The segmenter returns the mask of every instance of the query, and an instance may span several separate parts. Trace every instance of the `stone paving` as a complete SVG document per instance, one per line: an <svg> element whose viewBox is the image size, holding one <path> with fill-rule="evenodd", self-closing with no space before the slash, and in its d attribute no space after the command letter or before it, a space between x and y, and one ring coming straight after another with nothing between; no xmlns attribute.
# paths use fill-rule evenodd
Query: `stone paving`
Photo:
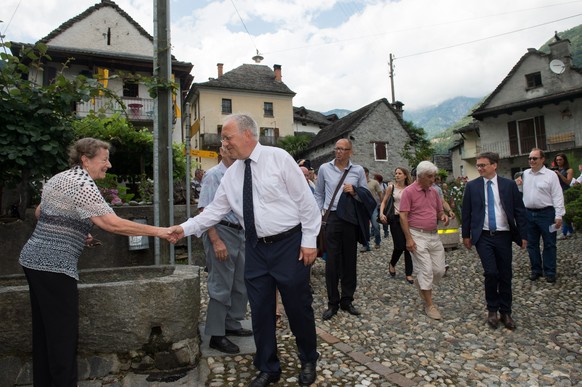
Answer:
<svg viewBox="0 0 582 387"><path fill-rule="evenodd" d="M383 240L381 249L359 254L358 271L358 287L354 304L363 312L358 318L341 311L329 321L323 321L320 317L325 308L326 298L323 262L318 261L311 272L319 340L318 386L410 386L415 385L438 386L450 385L463 386L555 385L560 386L582 385L582 272L580 268L582 241L580 237L559 242L558 283L550 284L543 279L533 282L529 280L529 259L526 251L514 249L514 318L518 328L513 332L501 327L494 331L486 325L482 269L474 247L470 252L460 245L458 249L447 252L448 274L434 291L434 299L444 318L435 322L424 315L417 290L404 280L403 257L397 266L397 275L393 279L387 272L388 255L392 250L391 239ZM206 386L247 386L255 373L250 355L232 357L207 357L210 370ZM285 325L279 332L279 346L283 368L283 377L280 386L295 386L299 367L293 338Z"/></svg>
<svg viewBox="0 0 582 387"><path fill-rule="evenodd" d="M529 280L529 260L526 251L514 249L514 317L518 329L510 331L502 327L494 331L486 325L482 269L475 250L468 251L463 247L447 252L448 274L434 292L434 300L444 317L439 321L431 320L424 314L417 290L405 281L403 257L396 267L397 274L394 279L387 274L388 256L392 250L391 238L383 240L380 249L358 254L358 287L354 304L362 311L362 316L353 316L341 311L329 321L322 321L321 315L326 305L326 297L323 262L319 259L311 270L320 357L316 386L569 386L582 385L582 274L581 263L582 236L558 242L558 281L551 285L542 278L534 282ZM82 382L80 387L97 387L102 385L139 386L247 386L257 373L252 363L252 339L237 341L244 349L240 355L225 355L202 346L203 358L198 369L177 377L175 381L155 381L143 375L128 375L101 382ZM296 386L300 366L293 337L284 318L278 333L279 352L282 364L282 379L276 386ZM205 275L204 276L200 322L204 323L206 303Z"/></svg>

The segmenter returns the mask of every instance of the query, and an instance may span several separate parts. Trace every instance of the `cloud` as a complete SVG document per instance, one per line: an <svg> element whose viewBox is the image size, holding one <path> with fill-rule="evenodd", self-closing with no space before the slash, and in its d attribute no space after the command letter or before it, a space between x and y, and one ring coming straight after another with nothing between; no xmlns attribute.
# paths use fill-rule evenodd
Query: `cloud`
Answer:
<svg viewBox="0 0 582 387"><path fill-rule="evenodd" d="M179 60L193 62L195 82L203 82L216 75L216 63L224 63L225 72L246 63L252 63L251 57L259 50L265 58L262 63L269 66L283 65L283 81L295 92L294 105L322 111L338 108L354 110L382 97L391 98L388 62L390 53L395 56L395 98L405 103L405 109L413 109L436 104L456 96L483 97L495 88L529 47L538 48L553 35L555 30L562 31L582 23L580 1L562 0L515 0L511 2L499 0L408 0L396 1L374 0L232 0L209 1L171 0L173 53ZM4 0L0 6L0 29L8 40L34 42L94 4L96 0L77 0L71 3L60 0ZM153 2L149 0L116 0L117 4L153 35Z"/></svg>

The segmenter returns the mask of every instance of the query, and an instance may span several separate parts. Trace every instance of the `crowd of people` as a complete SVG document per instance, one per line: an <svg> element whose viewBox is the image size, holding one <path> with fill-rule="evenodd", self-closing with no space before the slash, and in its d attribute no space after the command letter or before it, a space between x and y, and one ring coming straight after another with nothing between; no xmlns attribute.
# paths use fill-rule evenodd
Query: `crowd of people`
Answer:
<svg viewBox="0 0 582 387"><path fill-rule="evenodd" d="M266 386L281 380L276 333L280 298L296 341L301 368L298 378L299 385L311 385L316 379L318 358L315 316L310 279L310 267L317 258L317 237L322 232L325 240L325 280L327 292L327 308L321 315L322 320L330 320L341 310L354 316L360 315L356 300L358 245L362 245L364 253L381 244L382 237L392 236L393 248L385 269L388 276L395 278L400 257L404 254L404 279L416 286L427 317L438 320L443 318L435 300L435 288L446 274L445 252L438 233L438 221L446 227L455 214L438 183L438 167L430 161L421 161L411 172L403 166L396 167L388 179L352 162L353 143L344 137L335 143L334 158L320 165L317 174L308 159L296 161L283 149L260 145L258 124L248 115L235 114L225 119L221 134L220 163L206 172L198 168L192 184L200 214L177 225L166 228L149 226L118 218L99 193L94 181L103 178L109 167L109 143L90 138L78 140L70 149L71 169L56 175L45 184L40 205L36 211L38 221L34 232L22 251L20 261L30 285L33 326L33 374L35 386L76 386L78 329L77 262L85 244L91 241L90 229L94 225L117 234L158 236L173 243L190 234L202 238L206 257L209 299L205 327L210 347L232 355L241 351L227 336L253 336L256 347L254 364L259 372L250 387ZM555 155L552 169L547 168L544 150L535 148L528 156L529 167L513 180L498 176L499 155L490 151L478 154L476 168L481 176L466 183L462 200L462 241L467 250L475 246L483 267L487 323L493 329L503 324L507 329L517 329L512 314L512 241L529 252L531 269L530 280L534 281L543 276L549 284L557 278L556 242L558 229L565 238L573 233L572 227L561 219L565 213L563 192L573 185L582 183L582 176L575 180L565 153ZM241 324L249 305L253 330L244 329Z"/></svg>

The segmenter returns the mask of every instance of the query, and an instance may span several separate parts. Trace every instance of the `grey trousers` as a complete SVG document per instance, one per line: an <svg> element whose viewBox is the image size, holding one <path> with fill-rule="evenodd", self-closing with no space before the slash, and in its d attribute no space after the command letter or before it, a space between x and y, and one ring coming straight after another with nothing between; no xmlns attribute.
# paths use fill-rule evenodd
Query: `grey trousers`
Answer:
<svg viewBox="0 0 582 387"><path fill-rule="evenodd" d="M240 321L244 319L246 315L248 300L244 281L245 247L244 231L218 224L215 227L218 234L226 246L228 253L228 258L224 261L219 261L216 257L214 250L207 233L203 234L202 239L204 247L208 272L208 289L209 299L206 319L205 334L211 336L225 336L225 329L236 330L241 328Z"/></svg>

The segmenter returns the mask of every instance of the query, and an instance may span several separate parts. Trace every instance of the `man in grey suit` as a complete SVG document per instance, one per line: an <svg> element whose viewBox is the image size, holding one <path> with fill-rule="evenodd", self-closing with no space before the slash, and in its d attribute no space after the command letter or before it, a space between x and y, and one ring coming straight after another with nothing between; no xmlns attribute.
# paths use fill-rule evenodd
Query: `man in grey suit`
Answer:
<svg viewBox="0 0 582 387"><path fill-rule="evenodd" d="M512 309L512 241L516 243L524 250L527 245L527 223L525 209L520 193L514 181L497 175L496 171L499 158L499 154L492 152L484 152L477 155L477 162L476 166L481 176L466 184L462 204L462 234L464 246L468 249L475 245L484 270L485 284L485 295L488 312L487 324L495 330L498 326L500 320L507 329L513 330L517 327L511 315ZM501 319L496 315L499 311Z"/></svg>
<svg viewBox="0 0 582 387"><path fill-rule="evenodd" d="M251 336L253 331L242 328L240 321L245 318L248 299L244 279L245 251L245 232L232 212L224 217L216 226L210 228L203 234L202 239L206 256L206 263L208 271L208 289L209 299L206 318L205 333L211 337L209 346L222 352L233 354L240 352L240 348L225 336ZM204 174L198 206L201 211L213 200L217 189L227 169L235 161L226 150L220 148L222 160L218 165L210 169Z"/></svg>

